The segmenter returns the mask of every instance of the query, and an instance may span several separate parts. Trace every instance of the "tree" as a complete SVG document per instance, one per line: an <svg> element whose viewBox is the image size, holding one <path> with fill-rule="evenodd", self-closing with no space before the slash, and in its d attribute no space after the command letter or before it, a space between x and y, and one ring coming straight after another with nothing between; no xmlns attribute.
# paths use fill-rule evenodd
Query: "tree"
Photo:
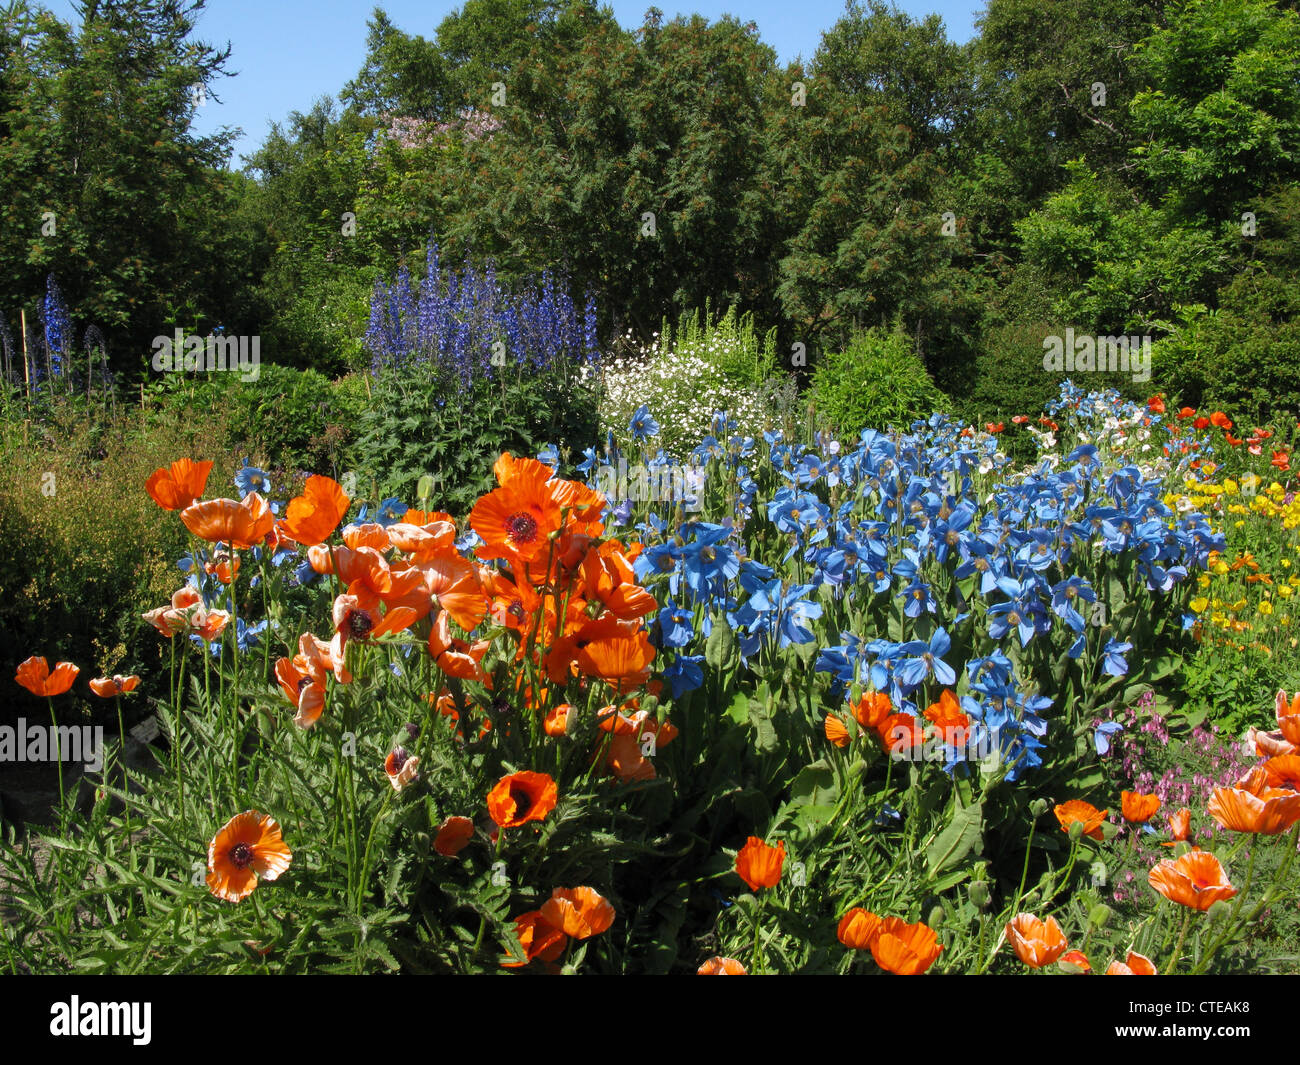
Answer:
<svg viewBox="0 0 1300 1065"><path fill-rule="evenodd" d="M185 5L173 0L90 1L78 6L81 24L76 30L43 10L33 17L23 45L13 30L0 34L0 124L8 134L0 140L0 224L7 237L0 245L0 286L13 297L30 299L43 289L47 273L55 273L79 319L103 328L118 366L134 367L149 337L169 331L172 324L216 323L230 307L217 257L224 242L220 212L231 187L219 172L229 154L233 131L199 139L188 132L200 95L222 74L230 53L189 39L201 2Z"/></svg>

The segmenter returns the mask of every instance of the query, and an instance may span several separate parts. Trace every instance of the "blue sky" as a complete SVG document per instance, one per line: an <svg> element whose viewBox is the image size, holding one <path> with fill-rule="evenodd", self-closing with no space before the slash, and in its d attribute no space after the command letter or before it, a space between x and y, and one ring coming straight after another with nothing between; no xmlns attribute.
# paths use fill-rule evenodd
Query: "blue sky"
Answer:
<svg viewBox="0 0 1300 1065"><path fill-rule="evenodd" d="M214 89L221 102L209 98L197 117L194 131L203 135L224 126L241 127L245 134L236 144L232 165L239 166L239 156L254 151L262 141L272 121L283 121L291 111L306 111L321 95L335 96L364 62L367 18L380 5L403 31L431 38L442 18L461 5L441 0L394 0L377 4L372 0L209 0L197 23L196 38L233 47L228 67L238 76L220 80ZM775 50L782 62L812 57L823 31L830 28L844 11L844 0L696 0L678 5L669 0L617 0L610 4L619 23L628 29L642 25L645 9L657 5L669 20L678 14L698 13L712 20L728 13L757 24L761 39ZM907 0L897 5L917 18L936 12L943 18L949 38L960 43L974 35L973 21L984 6L983 0ZM72 0L44 0L44 5L64 19L75 19Z"/></svg>

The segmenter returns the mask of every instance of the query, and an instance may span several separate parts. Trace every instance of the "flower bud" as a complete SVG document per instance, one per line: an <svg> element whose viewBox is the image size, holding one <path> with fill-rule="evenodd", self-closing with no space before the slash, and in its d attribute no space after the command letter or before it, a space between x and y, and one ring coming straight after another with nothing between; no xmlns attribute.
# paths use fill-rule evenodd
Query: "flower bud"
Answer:
<svg viewBox="0 0 1300 1065"><path fill-rule="evenodd" d="M1093 926L1099 928L1104 928L1111 918L1113 912L1111 908L1103 903L1098 903L1089 911L1089 923Z"/></svg>
<svg viewBox="0 0 1300 1065"><path fill-rule="evenodd" d="M968 891L970 901L977 909L982 910L988 906L990 901L990 896L989 885L983 881L977 881L970 884Z"/></svg>
<svg viewBox="0 0 1300 1065"><path fill-rule="evenodd" d="M1047 800L1042 798L1036 798L1030 804L1030 812L1035 818L1040 817L1047 811L1049 805Z"/></svg>
<svg viewBox="0 0 1300 1065"><path fill-rule="evenodd" d="M1075 821L1070 824L1069 831L1069 837L1072 842L1078 842L1082 837L1085 830L1085 826L1083 822L1079 821Z"/></svg>

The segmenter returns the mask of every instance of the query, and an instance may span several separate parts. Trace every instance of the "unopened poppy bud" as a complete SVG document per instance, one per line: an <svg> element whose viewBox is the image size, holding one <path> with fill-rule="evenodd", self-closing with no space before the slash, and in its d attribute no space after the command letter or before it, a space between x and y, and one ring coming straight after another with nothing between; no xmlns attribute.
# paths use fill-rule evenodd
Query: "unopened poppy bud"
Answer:
<svg viewBox="0 0 1300 1065"><path fill-rule="evenodd" d="M1208 911L1208 916L1211 921L1218 920L1227 916L1231 910L1231 904L1225 900L1221 899L1215 901L1210 907Z"/></svg>
<svg viewBox="0 0 1300 1065"><path fill-rule="evenodd" d="M848 766L848 774L851 779L859 777L865 774L867 766L865 762L862 758L858 757Z"/></svg>
<svg viewBox="0 0 1300 1065"><path fill-rule="evenodd" d="M981 881L976 881L971 884L969 888L969 897L971 904L980 910L986 909L990 901L990 893L988 883Z"/></svg>
<svg viewBox="0 0 1300 1065"><path fill-rule="evenodd" d="M856 705L861 701L863 693L863 689L861 684L856 682L851 686L850 693L850 703Z"/></svg>
<svg viewBox="0 0 1300 1065"><path fill-rule="evenodd" d="M926 923L930 928L937 930L942 926L946 913L941 905L935 905L931 910Z"/></svg>
<svg viewBox="0 0 1300 1065"><path fill-rule="evenodd" d="M1098 903L1089 911L1089 921L1092 926L1099 928L1105 927L1112 915L1112 911L1110 907L1103 903Z"/></svg>
<svg viewBox="0 0 1300 1065"><path fill-rule="evenodd" d="M1069 827L1069 837L1072 842L1076 842L1082 838L1086 827L1082 821L1073 821Z"/></svg>
<svg viewBox="0 0 1300 1065"><path fill-rule="evenodd" d="M1030 813L1035 817L1039 817L1043 815L1048 808L1048 800L1041 798L1036 798L1030 804Z"/></svg>

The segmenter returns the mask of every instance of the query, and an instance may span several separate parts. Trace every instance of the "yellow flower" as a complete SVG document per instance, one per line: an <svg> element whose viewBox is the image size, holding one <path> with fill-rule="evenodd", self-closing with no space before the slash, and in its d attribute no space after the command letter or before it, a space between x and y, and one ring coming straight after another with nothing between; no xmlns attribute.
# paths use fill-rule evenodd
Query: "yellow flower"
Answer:
<svg viewBox="0 0 1300 1065"><path fill-rule="evenodd" d="M1273 605L1267 600L1258 603L1257 612L1265 616L1270 616L1273 612Z"/></svg>
<svg viewBox="0 0 1300 1065"><path fill-rule="evenodd" d="M1282 584L1277 587L1277 591L1280 597L1285 598L1289 598L1293 593L1293 589L1291 585L1287 584Z"/></svg>
<svg viewBox="0 0 1300 1065"><path fill-rule="evenodd" d="M1193 613L1200 614L1205 610L1208 605L1208 599L1203 596L1199 596L1190 601L1189 606Z"/></svg>

